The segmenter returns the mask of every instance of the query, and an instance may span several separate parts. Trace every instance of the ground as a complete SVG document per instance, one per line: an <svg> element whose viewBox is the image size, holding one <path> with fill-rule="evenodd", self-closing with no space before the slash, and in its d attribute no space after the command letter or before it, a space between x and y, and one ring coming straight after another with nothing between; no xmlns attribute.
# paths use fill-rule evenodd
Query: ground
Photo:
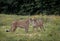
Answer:
<svg viewBox="0 0 60 41"><path fill-rule="evenodd" d="M35 18L33 17L37 18L41 18L42 17L44 21L44 25L45 31L38 29L38 31L33 31L33 28L30 24L29 32L27 33L23 30L25 29L19 28L17 28L15 32L6 32L6 30L10 29L12 21L17 20L21 19L19 20L23 19L24 20L30 16L21 16L20 14L19 16L15 15L10 15L0 14L0 41L60 41L60 16L50 15L51 16L43 15L45 16L37 15L31 16L29 17L31 18Z"/></svg>

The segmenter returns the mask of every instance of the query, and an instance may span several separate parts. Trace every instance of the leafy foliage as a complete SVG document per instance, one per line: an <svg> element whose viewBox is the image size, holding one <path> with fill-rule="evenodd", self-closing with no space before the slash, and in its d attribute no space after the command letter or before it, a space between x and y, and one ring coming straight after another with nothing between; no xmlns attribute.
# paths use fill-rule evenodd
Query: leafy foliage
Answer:
<svg viewBox="0 0 60 41"><path fill-rule="evenodd" d="M60 14L59 10L60 12L60 1L58 0L0 0L0 13L11 14L24 15L31 15L43 13L44 15L44 13L49 15L50 14L56 14L54 15L59 14Z"/></svg>

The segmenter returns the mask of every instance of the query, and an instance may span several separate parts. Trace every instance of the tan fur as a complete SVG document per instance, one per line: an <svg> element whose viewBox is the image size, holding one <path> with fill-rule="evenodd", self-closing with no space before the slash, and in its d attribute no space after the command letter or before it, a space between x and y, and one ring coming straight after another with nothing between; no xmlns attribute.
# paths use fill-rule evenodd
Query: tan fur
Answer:
<svg viewBox="0 0 60 41"><path fill-rule="evenodd" d="M34 29L36 28L37 30L40 26L40 29L44 29L43 24L43 20L41 19L32 19L33 30Z"/></svg>
<svg viewBox="0 0 60 41"><path fill-rule="evenodd" d="M23 20L13 21L13 23L12 23L10 31L14 32L15 31L17 27L24 28L26 32L28 32L29 24L29 19L27 20Z"/></svg>

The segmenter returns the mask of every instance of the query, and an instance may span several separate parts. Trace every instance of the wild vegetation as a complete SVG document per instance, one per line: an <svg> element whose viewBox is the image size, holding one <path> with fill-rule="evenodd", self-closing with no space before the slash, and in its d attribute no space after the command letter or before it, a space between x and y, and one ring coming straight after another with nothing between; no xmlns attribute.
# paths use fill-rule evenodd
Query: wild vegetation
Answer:
<svg viewBox="0 0 60 41"><path fill-rule="evenodd" d="M51 16L43 15L45 16L40 15L28 16L24 16L18 15L20 16L14 15L10 15L0 14L0 41L60 41L60 16L50 15ZM11 28L11 23L15 20L22 20L20 19L24 20L28 18L28 17L32 18L36 17L34 18L42 18L44 22L44 25L45 31L39 29L34 31L33 32L33 27L34 26L30 25L29 32L27 33L23 30L25 29L19 28L17 28L15 32L6 32L6 30Z"/></svg>
<svg viewBox="0 0 60 41"><path fill-rule="evenodd" d="M56 15L60 15L60 0L0 0L0 13L11 14L24 15L29 15L42 14L43 13L44 14L51 15L55 14Z"/></svg>

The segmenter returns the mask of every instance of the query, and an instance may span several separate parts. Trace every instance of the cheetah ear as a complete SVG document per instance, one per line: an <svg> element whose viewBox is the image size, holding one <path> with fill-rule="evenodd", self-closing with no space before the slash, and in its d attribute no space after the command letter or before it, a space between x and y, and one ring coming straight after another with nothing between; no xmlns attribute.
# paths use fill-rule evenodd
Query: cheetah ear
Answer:
<svg viewBox="0 0 60 41"><path fill-rule="evenodd" d="M29 19L32 20L32 18Z"/></svg>
<svg viewBox="0 0 60 41"><path fill-rule="evenodd" d="M29 19L33 21L34 19L35 18L31 18Z"/></svg>

